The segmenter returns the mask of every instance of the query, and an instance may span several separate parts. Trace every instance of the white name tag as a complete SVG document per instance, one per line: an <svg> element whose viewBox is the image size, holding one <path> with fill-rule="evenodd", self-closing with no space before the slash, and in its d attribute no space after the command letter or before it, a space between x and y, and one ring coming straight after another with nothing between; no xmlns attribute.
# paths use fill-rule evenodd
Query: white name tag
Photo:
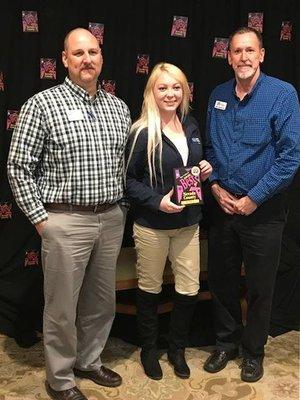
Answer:
<svg viewBox="0 0 300 400"><path fill-rule="evenodd" d="M83 116L83 114L81 110L77 109L78 110L67 110L66 113L67 111L68 120L71 121L79 121L84 119Z"/></svg>
<svg viewBox="0 0 300 400"><path fill-rule="evenodd" d="M214 108L222 110L225 110L227 106L227 103L222 101L217 100L215 103Z"/></svg>

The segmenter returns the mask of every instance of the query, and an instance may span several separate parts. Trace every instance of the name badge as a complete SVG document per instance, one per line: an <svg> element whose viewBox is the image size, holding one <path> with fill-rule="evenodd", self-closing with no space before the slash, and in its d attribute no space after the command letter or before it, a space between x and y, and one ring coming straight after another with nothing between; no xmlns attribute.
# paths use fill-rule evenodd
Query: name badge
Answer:
<svg viewBox="0 0 300 400"><path fill-rule="evenodd" d="M81 110L77 109L78 110L66 110L68 119L70 122L75 121L79 121L84 119L83 114Z"/></svg>
<svg viewBox="0 0 300 400"><path fill-rule="evenodd" d="M225 102L217 100L215 103L214 108L222 110L225 110L227 106L227 102Z"/></svg>

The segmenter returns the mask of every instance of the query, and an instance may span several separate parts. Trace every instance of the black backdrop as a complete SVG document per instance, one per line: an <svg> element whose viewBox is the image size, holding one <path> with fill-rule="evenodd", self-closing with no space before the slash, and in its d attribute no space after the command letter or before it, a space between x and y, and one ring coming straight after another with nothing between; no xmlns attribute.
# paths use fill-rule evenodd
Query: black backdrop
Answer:
<svg viewBox="0 0 300 400"><path fill-rule="evenodd" d="M185 71L189 81L194 83L194 93L192 105L192 112L199 122L203 133L208 96L215 85L230 78L233 74L224 59L212 58L214 37L226 37L239 26L247 24L249 12L264 12L263 34L266 53L263 71L290 82L300 91L300 0L94 0L26 0L3 0L0 7L1 22L0 27L0 77L3 73L4 90L0 90L0 307L0 331L14 336L14 326L24 323L41 302L41 271L39 257L39 239L33 228L15 204L6 177L6 161L12 130L6 130L7 110L19 110L24 101L37 92L59 83L64 79L65 71L60 61L63 38L70 29L80 26L87 28L90 21L104 24L104 41L103 46L104 64L101 79L116 80L116 95L125 100L131 111L133 119L137 117L141 105L143 89L147 78L147 74L136 74L137 54L149 54L150 60L149 69L160 61L173 62ZM299 291L299 252L300 247L299 228L300 221L299 188L300 179L299 173L291 189L291 212L284 239L283 256L277 282L273 311L273 333L278 331L276 327L281 326L283 330L297 327L299 314L297 295ZM40 58L55 58L57 63L57 80L40 79ZM39 33L22 32L22 12L24 11L38 11ZM170 36L173 16L188 16L187 38ZM293 23L292 41L279 41L282 20ZM130 233L126 233L124 243L130 242Z"/></svg>

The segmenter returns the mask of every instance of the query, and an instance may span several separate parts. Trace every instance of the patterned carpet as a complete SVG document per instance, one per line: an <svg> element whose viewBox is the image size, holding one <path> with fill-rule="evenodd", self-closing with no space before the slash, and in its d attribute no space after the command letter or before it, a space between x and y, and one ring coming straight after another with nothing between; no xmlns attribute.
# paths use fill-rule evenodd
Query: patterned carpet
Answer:
<svg viewBox="0 0 300 400"><path fill-rule="evenodd" d="M139 349L118 339L111 338L103 355L103 360L107 366L113 368L123 376L123 384L118 388L104 388L86 380L78 380L78 385L90 400L235 400L286 400L299 399L299 332L293 331L274 338L270 337L266 349L265 374L262 380L253 384L241 382L239 378L240 371L239 369L240 359L229 362L227 368L219 373L214 375L202 371L202 365L208 354L210 348L187 348L187 357L191 370L191 379L183 380L176 377L166 358L166 354L162 354L161 361L164 377L162 381L155 381L148 379L143 373L139 361ZM41 342L29 349L19 348L12 339L0 335L0 400L48 400L44 387L44 363L42 346Z"/></svg>

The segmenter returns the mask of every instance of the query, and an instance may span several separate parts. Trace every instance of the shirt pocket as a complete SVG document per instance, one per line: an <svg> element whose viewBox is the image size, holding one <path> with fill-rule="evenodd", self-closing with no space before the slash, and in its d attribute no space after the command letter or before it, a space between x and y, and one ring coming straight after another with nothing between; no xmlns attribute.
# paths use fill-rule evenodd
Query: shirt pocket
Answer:
<svg viewBox="0 0 300 400"><path fill-rule="evenodd" d="M89 141L89 132L85 128L81 121L72 121L66 126L61 126L57 129L53 129L49 138L49 150L53 159L57 162L65 162L73 159L80 151L84 151L85 145Z"/></svg>
<svg viewBox="0 0 300 400"><path fill-rule="evenodd" d="M265 120L252 118L253 119L245 120L244 123L243 132L241 138L241 142L247 145L252 146L260 146L268 144L272 139L272 131L269 120Z"/></svg>

